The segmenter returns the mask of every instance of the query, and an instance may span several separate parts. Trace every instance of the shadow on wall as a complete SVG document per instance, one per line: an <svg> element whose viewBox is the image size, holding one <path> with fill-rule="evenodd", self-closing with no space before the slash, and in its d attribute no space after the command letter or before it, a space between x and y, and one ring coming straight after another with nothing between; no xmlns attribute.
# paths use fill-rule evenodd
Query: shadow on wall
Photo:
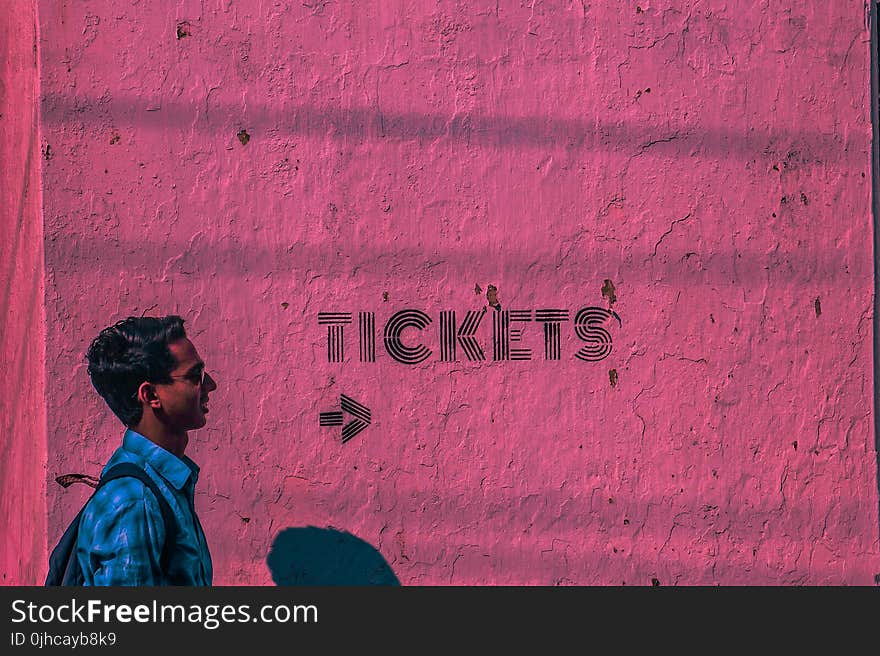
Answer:
<svg viewBox="0 0 880 656"><path fill-rule="evenodd" d="M346 532L309 526L298 528L289 528L279 532L266 559L275 585L352 585L356 586L377 585L400 586L399 580L381 554L370 544Z"/></svg>

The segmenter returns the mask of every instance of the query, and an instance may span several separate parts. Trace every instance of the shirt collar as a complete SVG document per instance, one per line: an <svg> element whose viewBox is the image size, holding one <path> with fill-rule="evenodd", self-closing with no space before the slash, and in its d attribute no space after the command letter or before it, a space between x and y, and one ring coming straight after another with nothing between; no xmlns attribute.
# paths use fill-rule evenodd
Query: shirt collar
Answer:
<svg viewBox="0 0 880 656"><path fill-rule="evenodd" d="M194 484L197 480L200 469L196 463L186 456L179 458L132 429L126 429L123 440L123 449L142 457L147 463L178 490L182 489L187 480L192 476Z"/></svg>

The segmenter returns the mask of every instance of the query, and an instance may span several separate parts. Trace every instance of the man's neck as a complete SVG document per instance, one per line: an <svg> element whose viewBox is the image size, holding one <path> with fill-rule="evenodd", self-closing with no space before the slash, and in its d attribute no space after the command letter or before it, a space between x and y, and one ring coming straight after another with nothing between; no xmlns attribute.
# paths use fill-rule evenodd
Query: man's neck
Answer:
<svg viewBox="0 0 880 656"><path fill-rule="evenodd" d="M186 432L182 433L174 433L168 432L162 424L142 420L138 425L131 428L165 450L182 459L188 442L188 436Z"/></svg>

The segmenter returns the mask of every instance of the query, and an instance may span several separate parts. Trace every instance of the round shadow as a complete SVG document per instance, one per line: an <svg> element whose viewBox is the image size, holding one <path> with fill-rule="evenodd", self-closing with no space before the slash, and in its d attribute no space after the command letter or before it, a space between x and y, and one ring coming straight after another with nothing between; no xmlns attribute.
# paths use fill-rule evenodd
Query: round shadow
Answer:
<svg viewBox="0 0 880 656"><path fill-rule="evenodd" d="M324 529L313 526L283 529L276 537L266 558L274 583L279 586L294 585L324 586L339 585L351 585L356 586L379 585L400 586L399 581L385 559L373 546L352 534L328 528Z"/></svg>

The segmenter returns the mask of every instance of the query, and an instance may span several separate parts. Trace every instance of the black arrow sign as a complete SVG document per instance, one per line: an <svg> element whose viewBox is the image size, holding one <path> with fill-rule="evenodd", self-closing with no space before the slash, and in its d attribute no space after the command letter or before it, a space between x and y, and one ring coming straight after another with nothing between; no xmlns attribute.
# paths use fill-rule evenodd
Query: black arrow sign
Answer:
<svg viewBox="0 0 880 656"><path fill-rule="evenodd" d="M322 412L319 416L319 426L342 426L344 421L342 416L344 412L352 415L353 419L342 427L342 444L351 439L371 424L371 411L365 406L357 402L345 395L340 395L340 401L341 411Z"/></svg>

